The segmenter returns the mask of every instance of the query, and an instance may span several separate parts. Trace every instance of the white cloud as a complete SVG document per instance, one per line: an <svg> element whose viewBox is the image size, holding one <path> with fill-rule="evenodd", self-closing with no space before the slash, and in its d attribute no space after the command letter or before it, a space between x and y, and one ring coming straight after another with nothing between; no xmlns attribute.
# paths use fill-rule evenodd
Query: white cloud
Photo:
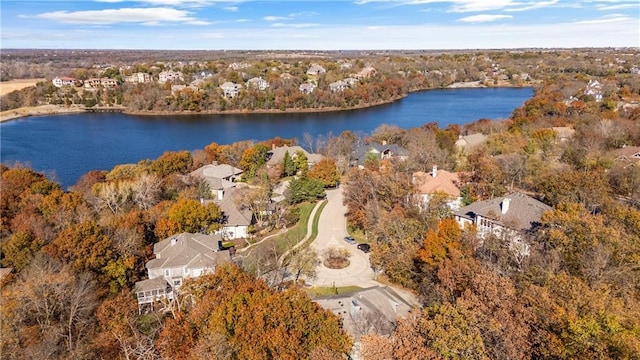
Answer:
<svg viewBox="0 0 640 360"><path fill-rule="evenodd" d="M371 3L391 3L399 5L422 5L440 3L451 4L447 11L450 12L456 12L460 13L471 12L477 12L498 10L513 11L524 11L558 5L559 0L537 1L525 1L527 2L512 0L358 0L354 3L360 5Z"/></svg>
<svg viewBox="0 0 640 360"><path fill-rule="evenodd" d="M143 3L155 6L165 6L188 7L202 7L212 5L216 3L226 3L230 2L237 3L244 1L242 0L94 0L98 2L109 3L134 2Z"/></svg>
<svg viewBox="0 0 640 360"><path fill-rule="evenodd" d="M264 19L263 20L271 22L286 20L288 20L288 18L287 17L279 16L266 16L262 18Z"/></svg>
<svg viewBox="0 0 640 360"><path fill-rule="evenodd" d="M640 2L635 2L633 3L625 3L610 5L606 5L602 4L596 5L596 9L604 11L613 10L620 10L625 9L640 8Z"/></svg>
<svg viewBox="0 0 640 360"><path fill-rule="evenodd" d="M527 11L546 7L553 6L557 4L558 4L558 0L551 0L549 1L531 2L523 4L525 6L514 8L510 8L504 10L506 11L516 12L521 11Z"/></svg>
<svg viewBox="0 0 640 360"><path fill-rule="evenodd" d="M71 24L91 24L104 25L122 23L158 24L163 22L180 23L195 25L206 25L210 23L189 16L189 12L181 10L169 8L122 8L118 9L93 10L81 11L58 11L43 13L35 16L38 18L50 20Z"/></svg>
<svg viewBox="0 0 640 360"><path fill-rule="evenodd" d="M475 15L462 18L458 19L458 21L468 23L479 23L490 22L505 19L509 19L513 17L509 15L497 15L485 14L481 14L479 15Z"/></svg>
<svg viewBox="0 0 640 360"><path fill-rule="evenodd" d="M576 20L575 24L583 24L581 25L588 24L586 25L593 24L602 24L615 23L628 22L634 20L630 17L626 15L622 14L610 14L598 19L593 19L577 21ZM637 30L637 25L636 28Z"/></svg>
<svg viewBox="0 0 640 360"><path fill-rule="evenodd" d="M274 23L270 26L274 27L278 27L299 28L306 28L318 26L318 24L312 23L299 23L295 24L289 23Z"/></svg>
<svg viewBox="0 0 640 360"><path fill-rule="evenodd" d="M224 11L225 10L233 12L236 12L240 9L236 6L227 6L229 7L224 7Z"/></svg>

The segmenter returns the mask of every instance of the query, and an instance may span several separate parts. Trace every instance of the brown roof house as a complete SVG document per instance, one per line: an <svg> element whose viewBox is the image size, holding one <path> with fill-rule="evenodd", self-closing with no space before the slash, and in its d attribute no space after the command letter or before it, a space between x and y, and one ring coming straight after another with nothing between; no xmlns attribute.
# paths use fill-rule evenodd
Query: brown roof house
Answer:
<svg viewBox="0 0 640 360"><path fill-rule="evenodd" d="M503 239L509 239L511 249L522 255L529 255L529 245L525 243L521 235L536 228L539 224L544 212L551 210L551 207L533 198L521 193L512 193L506 196L484 201L479 201L455 211L455 217L460 226L474 225L480 237L485 238L490 235L498 236Z"/></svg>
<svg viewBox="0 0 640 360"><path fill-rule="evenodd" d="M156 301L173 300L176 292L187 278L196 278L204 274L213 272L217 266L231 261L231 255L229 250L222 250L222 237L218 235L210 235L186 233L181 233L162 240L154 245L155 258L146 263L148 279L135 283L135 291L140 309L153 305Z"/></svg>
<svg viewBox="0 0 640 360"><path fill-rule="evenodd" d="M458 186L459 182L459 178L457 173L452 173L445 170L439 170L436 164L434 165L430 174L422 171L413 173L412 181L416 188L416 193L420 206L427 205L429 201L434 194L439 193L446 195L448 199L447 204L451 210L458 210L461 205L461 194Z"/></svg>
<svg viewBox="0 0 640 360"><path fill-rule="evenodd" d="M627 146L620 149L614 151L615 160L628 164L624 167L640 162L640 146Z"/></svg>

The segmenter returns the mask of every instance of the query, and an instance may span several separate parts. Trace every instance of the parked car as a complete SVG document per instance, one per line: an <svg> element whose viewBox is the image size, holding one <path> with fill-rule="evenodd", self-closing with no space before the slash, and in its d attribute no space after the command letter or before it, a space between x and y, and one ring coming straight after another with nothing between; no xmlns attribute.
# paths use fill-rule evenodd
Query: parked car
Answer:
<svg viewBox="0 0 640 360"><path fill-rule="evenodd" d="M356 240L352 237L351 236L348 236L344 237L344 240L348 243L354 245L352 244L356 244Z"/></svg>
<svg viewBox="0 0 640 360"><path fill-rule="evenodd" d="M357 245L357 248L365 253L369 253L371 249L370 245L365 243L362 243Z"/></svg>

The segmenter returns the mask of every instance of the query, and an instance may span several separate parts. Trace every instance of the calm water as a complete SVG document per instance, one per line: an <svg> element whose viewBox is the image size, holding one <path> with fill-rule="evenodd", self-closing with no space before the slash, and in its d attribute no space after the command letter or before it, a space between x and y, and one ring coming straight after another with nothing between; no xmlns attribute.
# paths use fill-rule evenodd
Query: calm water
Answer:
<svg viewBox="0 0 640 360"><path fill-rule="evenodd" d="M429 122L436 122L442 127L452 124L462 124L482 118L497 119L507 117L534 94L531 88L500 88L496 89L450 89L418 92L391 104L359 110L326 113L221 115L134 116L117 113L80 114L30 117L0 124L0 160L4 163L22 162L60 182L65 188L75 183L80 176L91 170L110 170L117 164L138 162L143 159L155 159L165 151L202 149L211 142L226 144L241 140L264 140L277 136L302 140L304 134L308 133L315 137L319 135L337 135L346 130L369 133L382 124L396 125L406 129L420 126Z"/></svg>

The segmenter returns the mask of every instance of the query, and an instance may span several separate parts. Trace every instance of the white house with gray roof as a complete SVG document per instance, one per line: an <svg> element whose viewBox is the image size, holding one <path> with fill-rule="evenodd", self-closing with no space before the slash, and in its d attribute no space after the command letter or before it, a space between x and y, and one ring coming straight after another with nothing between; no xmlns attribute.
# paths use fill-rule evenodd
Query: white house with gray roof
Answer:
<svg viewBox="0 0 640 360"><path fill-rule="evenodd" d="M506 240L510 240L510 247L521 255L529 255L529 246L523 242L521 235L536 228L539 224L544 212L551 210L551 207L533 198L521 193L512 193L503 197L497 197L491 200L479 201L462 208L454 213L456 220L461 227L472 225L476 227L478 235L482 238L493 235Z"/></svg>
<svg viewBox="0 0 640 360"><path fill-rule="evenodd" d="M251 88L263 91L269 88L269 83L265 80L260 77L256 77L249 79L246 84L247 88Z"/></svg>
<svg viewBox="0 0 640 360"><path fill-rule="evenodd" d="M240 92L242 88L242 85L231 82L226 82L219 86L221 88L223 92L223 96L230 98L237 96Z"/></svg>
<svg viewBox="0 0 640 360"><path fill-rule="evenodd" d="M219 234L213 235L182 233L167 238L153 245L155 258L145 264L148 274L148 279L136 283L135 290L139 306L150 304L163 299L173 299L175 291L189 278L196 278L204 274L213 272L217 266L231 261L231 255L229 250L222 250L222 238Z"/></svg>

